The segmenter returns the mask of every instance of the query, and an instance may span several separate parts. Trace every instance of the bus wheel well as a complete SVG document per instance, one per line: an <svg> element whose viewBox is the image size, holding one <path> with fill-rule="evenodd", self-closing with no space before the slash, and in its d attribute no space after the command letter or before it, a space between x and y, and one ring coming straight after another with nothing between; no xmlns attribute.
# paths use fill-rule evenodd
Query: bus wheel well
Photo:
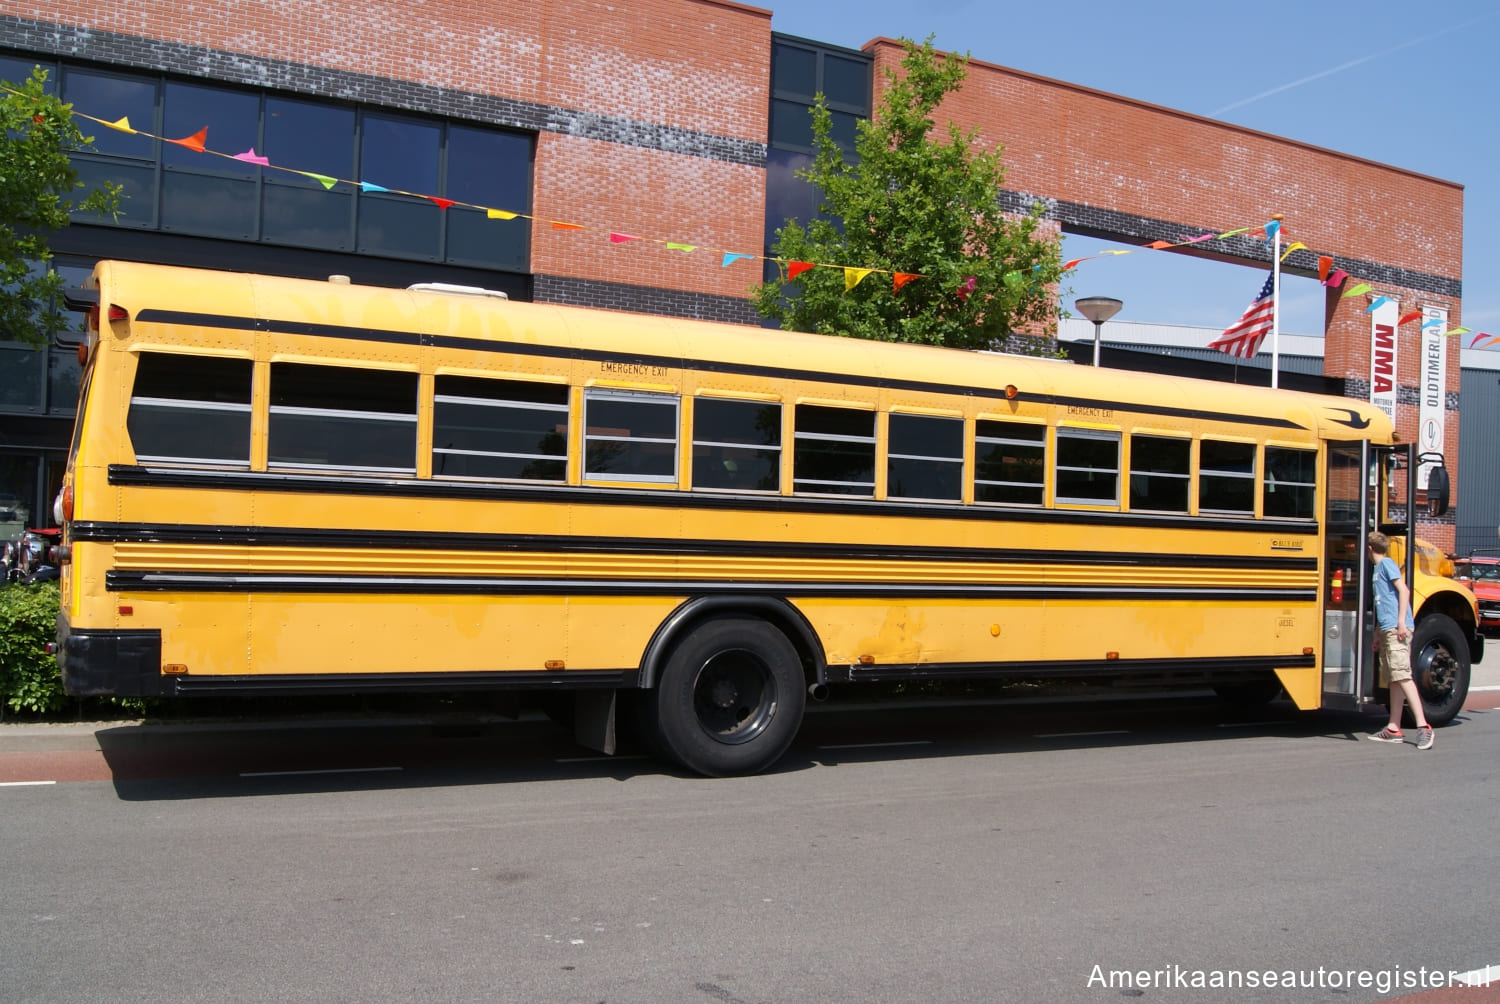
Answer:
<svg viewBox="0 0 1500 1004"><path fill-rule="evenodd" d="M1415 619L1418 624L1424 619L1435 614L1441 614L1452 620L1469 641L1468 645L1471 663L1479 661L1475 656L1473 639L1478 632L1472 608L1457 594L1445 591L1437 593L1429 597L1416 614Z"/></svg>
<svg viewBox="0 0 1500 1004"><path fill-rule="evenodd" d="M726 617L749 617L765 621L782 633L792 645L802 663L805 680L810 685L827 683L827 669L820 640L803 615L784 600L770 597L694 597L681 604L659 627L646 647L640 666L639 686L644 689L655 688L660 677L661 670L675 645L705 620Z"/></svg>

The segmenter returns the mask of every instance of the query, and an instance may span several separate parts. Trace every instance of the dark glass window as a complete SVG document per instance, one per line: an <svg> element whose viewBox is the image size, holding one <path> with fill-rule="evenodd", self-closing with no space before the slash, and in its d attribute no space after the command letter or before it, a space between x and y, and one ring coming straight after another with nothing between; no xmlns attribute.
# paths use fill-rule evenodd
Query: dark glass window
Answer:
<svg viewBox="0 0 1500 1004"><path fill-rule="evenodd" d="M963 466L963 419L921 416L894 413L889 416L887 457L888 461L887 498L898 499L960 501L962 496Z"/></svg>
<svg viewBox="0 0 1500 1004"><path fill-rule="evenodd" d="M671 395L637 392L589 389L585 395L585 436L584 479L623 481L673 482L677 475L678 398Z"/></svg>
<svg viewBox="0 0 1500 1004"><path fill-rule="evenodd" d="M811 102L817 92L817 53L811 50L781 43L772 43L772 72L777 90L800 96Z"/></svg>
<svg viewBox="0 0 1500 1004"><path fill-rule="evenodd" d="M982 420L976 423L975 474L975 502L1042 505L1044 497L1046 426L1014 422Z"/></svg>
<svg viewBox="0 0 1500 1004"><path fill-rule="evenodd" d="M1136 509L1187 513L1189 500L1191 440L1133 434L1131 438L1130 483L1130 507Z"/></svg>
<svg viewBox="0 0 1500 1004"><path fill-rule="evenodd" d="M812 405L798 405L795 410L794 491L824 494L842 494L873 497L875 461L875 414L871 411Z"/></svg>
<svg viewBox="0 0 1500 1004"><path fill-rule="evenodd" d="M435 382L433 448L433 475L561 482L565 479L569 415L568 388L562 385L438 375Z"/></svg>
<svg viewBox="0 0 1500 1004"><path fill-rule="evenodd" d="M195 151L172 142L161 145L164 169L161 200L161 229L242 239L254 239L257 214L256 166L246 162ZM260 97L247 93L169 81L164 88L163 135L175 139L189 137L209 125L210 149L233 154L251 150L257 141L260 110Z"/></svg>
<svg viewBox="0 0 1500 1004"><path fill-rule="evenodd" d="M0 56L0 79L18 87L30 78L35 67L39 66L49 74L43 91L49 94L56 94L58 85L56 64L49 61L20 57ZM82 128L85 135L90 134L92 128Z"/></svg>
<svg viewBox="0 0 1500 1004"><path fill-rule="evenodd" d="M1263 486L1263 516L1270 518L1288 518L1311 519L1315 517L1316 467L1317 455L1315 451L1267 446L1265 452L1265 478Z"/></svg>
<svg viewBox="0 0 1500 1004"><path fill-rule="evenodd" d="M132 129L157 133L156 112L157 89L155 80L70 68L64 69L62 98L77 109L111 124L127 118ZM84 131L95 136L91 152L115 156L154 159L156 141L145 136L126 132L88 122L90 128ZM208 123L200 123L194 130Z"/></svg>
<svg viewBox="0 0 1500 1004"><path fill-rule="evenodd" d="M1098 430L1061 428L1057 430L1055 499L1061 503L1119 505L1119 459L1120 433Z"/></svg>
<svg viewBox="0 0 1500 1004"><path fill-rule="evenodd" d="M147 352L140 355L127 418L127 429L138 463L162 462L249 466L252 364L250 360Z"/></svg>
<svg viewBox="0 0 1500 1004"><path fill-rule="evenodd" d="M461 202L524 214L530 211L531 137L519 134L454 126L447 128L447 174L446 197ZM525 270L528 261L531 221L521 218L510 220L490 220L484 211L456 206L447 210L447 260Z"/></svg>
<svg viewBox="0 0 1500 1004"><path fill-rule="evenodd" d="M350 178L354 175L355 115L352 109L317 104L313 102L267 97L264 114L264 150L257 150L274 163L336 178ZM313 179L283 171L266 171L262 184L262 240L286 244L347 251L352 245L354 195L341 189L329 190Z"/></svg>
<svg viewBox="0 0 1500 1004"><path fill-rule="evenodd" d="M357 473L415 474L417 375L413 373L294 363L272 363L270 381L269 463L274 467L330 467Z"/></svg>
<svg viewBox="0 0 1500 1004"><path fill-rule="evenodd" d="M864 108L870 100L871 90L870 80L871 64L866 61L847 58L829 53L824 55L822 90L830 104L841 104Z"/></svg>
<svg viewBox="0 0 1500 1004"><path fill-rule="evenodd" d="M1199 512L1252 514L1254 510L1254 496L1256 472L1255 462L1256 446L1252 443L1240 443L1205 439L1199 443Z"/></svg>
<svg viewBox="0 0 1500 1004"><path fill-rule="evenodd" d="M781 404L698 397L693 405L693 488L778 492L781 454Z"/></svg>

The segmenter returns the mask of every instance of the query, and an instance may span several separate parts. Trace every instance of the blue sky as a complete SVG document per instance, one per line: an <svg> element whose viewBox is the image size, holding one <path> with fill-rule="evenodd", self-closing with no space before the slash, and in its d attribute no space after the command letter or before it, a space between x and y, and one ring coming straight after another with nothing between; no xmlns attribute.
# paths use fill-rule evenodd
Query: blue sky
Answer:
<svg viewBox="0 0 1500 1004"><path fill-rule="evenodd" d="M1172 0L1129 3L1082 0L1044 5L1026 5L980 0L804 0L800 4L768 2L774 31L852 48L880 36L921 40L930 34L943 50L1267 132L1465 185L1463 325L1500 335L1500 78L1495 66L1500 10L1492 3L1434 0L1419 4L1375 0L1360 4L1270 0L1254 5ZM1223 327L1233 322L1255 294L1261 280L1245 268L1164 253L1143 252L1082 263L1069 282L1075 294L1113 296L1125 301L1119 319ZM1321 335L1323 294L1315 280L1291 278L1283 286L1282 331ZM1072 259L1112 245L1085 238L1066 237L1063 256Z"/></svg>

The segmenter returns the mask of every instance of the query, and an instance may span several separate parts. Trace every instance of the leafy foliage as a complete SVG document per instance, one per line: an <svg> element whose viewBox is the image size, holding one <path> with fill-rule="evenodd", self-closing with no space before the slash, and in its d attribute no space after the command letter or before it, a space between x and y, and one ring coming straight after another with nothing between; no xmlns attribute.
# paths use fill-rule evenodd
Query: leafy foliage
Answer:
<svg viewBox="0 0 1500 1004"><path fill-rule="evenodd" d="M92 140L79 132L69 106L45 91L46 73L37 67L23 84L7 83L0 95L0 231L0 331L7 337L39 344L64 325L60 299L62 279L48 267L52 256L46 236L66 226L74 208L114 216L118 211L120 187L108 182L75 204L72 197L83 186L67 154L88 147Z"/></svg>
<svg viewBox="0 0 1500 1004"><path fill-rule="evenodd" d="M46 645L54 638L60 599L58 585L54 582L32 585L14 584L0 589L0 704L9 711L42 714L59 711L67 702L55 657L47 653Z"/></svg>
<svg viewBox="0 0 1500 1004"><path fill-rule="evenodd" d="M772 282L755 287L756 309L788 329L969 348L990 348L1025 330L1054 332L1059 307L1050 289L1061 277L1059 239L1039 230L1040 206L1023 216L1006 216L997 200L1005 176L999 149L980 149L976 132L948 123L946 140L935 140L934 112L946 96L957 91L966 75L967 58L937 54L930 37L920 46L907 39L900 73L887 70L887 85L873 120L859 123L854 160L849 162L831 136L832 119L820 94L813 113L815 159L811 168L798 173L822 192L820 212L838 218L785 223L773 248L778 258L921 274L897 290L888 275L871 275L846 292L844 269L814 267L787 284ZM1052 350L1043 339L1009 339L1009 350L1031 341L1038 355Z"/></svg>

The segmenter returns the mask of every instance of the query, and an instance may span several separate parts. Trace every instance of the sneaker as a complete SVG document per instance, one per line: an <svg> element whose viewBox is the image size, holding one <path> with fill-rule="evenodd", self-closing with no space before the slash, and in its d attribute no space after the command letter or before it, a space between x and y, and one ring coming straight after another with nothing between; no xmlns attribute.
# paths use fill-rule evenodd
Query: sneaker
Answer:
<svg viewBox="0 0 1500 1004"><path fill-rule="evenodd" d="M1426 750L1432 748L1435 739L1433 729L1429 726L1423 726L1418 729L1417 750Z"/></svg>
<svg viewBox="0 0 1500 1004"><path fill-rule="evenodd" d="M1369 738L1377 742L1394 743L1398 744L1404 742L1404 734L1398 729L1394 729L1388 726L1380 731L1369 736Z"/></svg>

